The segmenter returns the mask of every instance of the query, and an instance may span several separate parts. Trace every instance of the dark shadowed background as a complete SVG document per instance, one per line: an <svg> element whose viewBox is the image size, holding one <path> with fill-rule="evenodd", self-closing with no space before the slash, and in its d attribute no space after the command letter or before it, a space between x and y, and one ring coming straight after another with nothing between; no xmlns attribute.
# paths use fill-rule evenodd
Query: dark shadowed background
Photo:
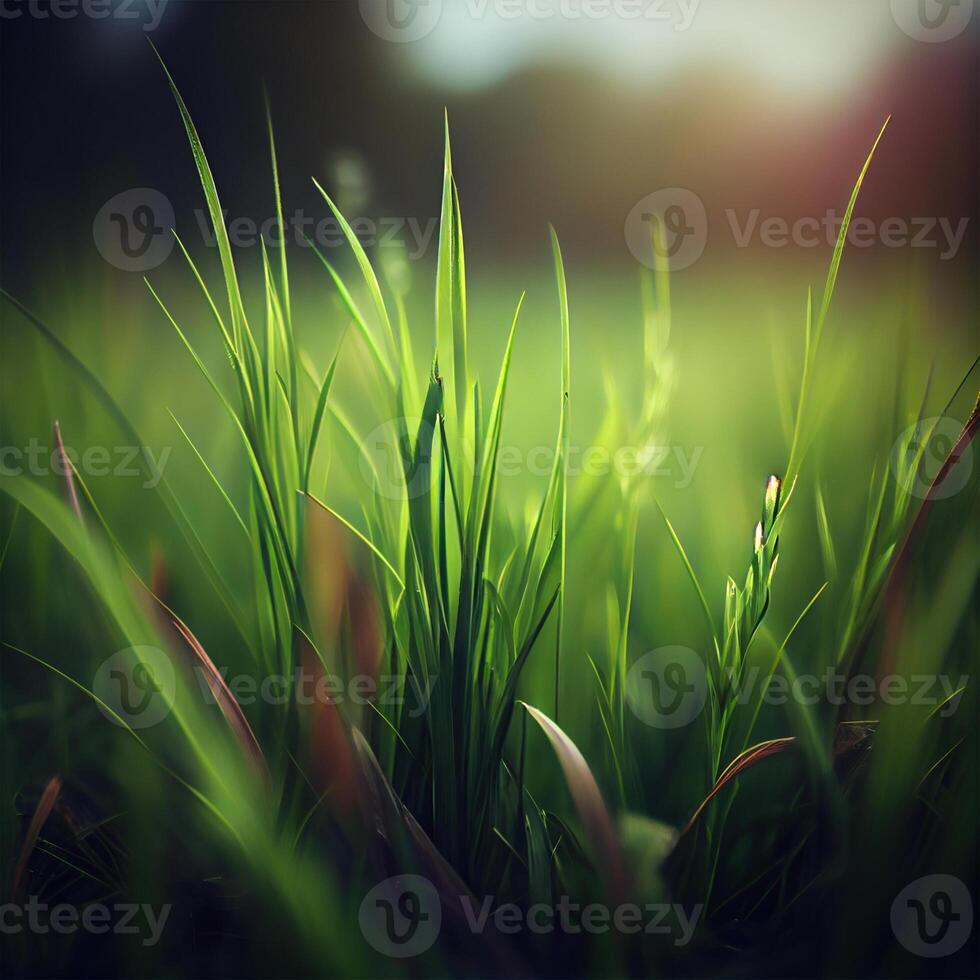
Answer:
<svg viewBox="0 0 980 980"><path fill-rule="evenodd" d="M51 271L129 278L101 261L91 246L92 220L106 200L131 187L159 188L173 204L178 229L193 248L200 191L171 95L148 41L155 43L182 90L204 140L229 216L264 221L271 213L262 103L263 85L268 91L279 144L287 212L300 208L319 219L326 213L308 178L315 175L358 215L428 221L437 215L443 106L449 111L470 250L504 264L544 259L546 223L555 222L571 256L600 265L630 263L623 223L636 201L661 188L688 188L704 201L711 231L705 259L727 259L735 246L728 211L736 211L740 228L752 209L789 221L842 208L858 164L886 115L895 117L860 210L878 223L890 217L972 219L976 211L978 71L977 17L952 39L937 44L908 35L917 0L777 3L724 0L520 3L484 0L319 0L315 2L231 0L107 0L112 15L94 19L78 0L4 0L1 23L3 144L3 280L8 289L31 296ZM964 286L975 272L976 222L971 220L954 257L941 259L942 247L922 248L914 258ZM854 262L873 255L900 270L911 250L876 246L854 251ZM777 269L785 257L814 259L813 251L792 244L769 251Z"/></svg>

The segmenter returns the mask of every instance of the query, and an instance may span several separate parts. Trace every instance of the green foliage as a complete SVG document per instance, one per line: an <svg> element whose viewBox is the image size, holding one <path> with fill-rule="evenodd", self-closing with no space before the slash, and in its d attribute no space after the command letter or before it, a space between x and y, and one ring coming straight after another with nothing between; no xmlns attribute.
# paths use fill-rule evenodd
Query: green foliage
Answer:
<svg viewBox="0 0 980 980"><path fill-rule="evenodd" d="M765 929L778 930L790 910L817 908L863 824L923 801L939 814L963 783L963 716L916 718L923 735L905 757L894 708L882 713L880 765L861 794L841 771L841 723L857 721L790 702L789 718L764 710L762 693L773 676L795 677L812 643L821 595L835 593L833 643L818 656L850 672L866 660L899 596L917 600L918 617L889 655L915 666L911 637L941 636L929 669L953 668L977 580L977 562L946 532L944 555L921 560L944 576L945 591L931 614L924 584L908 585L909 540L923 513L905 489L921 448L902 445L893 481L882 458L872 467L863 533L843 547L820 483L813 494L819 550L780 556L779 543L803 508L790 508L811 442L818 361L851 218L880 133L853 189L816 316L808 295L801 383L782 476L768 477L742 583L728 576L720 609L675 524L638 474L571 479L572 306L557 232L551 230L559 349L548 396L559 421L546 484L523 497L517 519L499 480L509 382L520 357L523 296L517 301L489 401L481 385L471 338L460 202L446 129L433 332L424 375L417 375L404 291L365 249L324 188L314 182L342 232L357 274L349 279L316 251L352 337L321 363L303 344L284 248L275 262L262 248L261 304L247 309L215 182L189 111L168 74L214 227L223 284L220 303L184 245L179 244L214 326L222 358L214 365L196 323L182 322L151 283L150 293L216 401L221 422L169 415L203 475L209 506L194 508L163 479L154 490L187 548L173 578L208 583L206 602L227 619L250 670L292 677L301 667L344 677L383 676L429 696L414 712L402 702L301 708L295 698L243 711L205 646L150 583L80 472L81 514L30 478L1 476L0 487L12 506L0 562L34 560L12 549L17 514L29 514L73 561L57 573L84 583L85 602L99 607L83 644L158 645L180 670L166 723L144 734L117 719L187 816L185 844L249 884L258 907L295 942L295 969L346 974L395 969L350 939L357 910L340 896L360 896L384 874L424 873L450 905L469 890L528 905L565 896L675 896L707 903L711 921L701 947L725 970L735 923L758 923L764 940L740 947L747 958L765 956ZM708 640L706 711L684 738L672 801L682 834L665 824L652 756L681 750L632 718L627 695L629 671L645 629L642 534L661 527L663 552L674 551L673 580L656 585L673 596L692 588L699 618L690 628ZM670 281L663 269L641 279L642 385L634 405L612 385L595 442L653 447L666 442L675 382ZM128 416L80 358L31 311L4 294L134 445L144 446ZM760 807L749 822L734 804L738 784L795 752L782 817ZM372 393L366 403L391 455L379 464L361 412L349 414L337 392L344 375L365 352ZM6 642L4 656L37 668L112 714L79 666ZM486 937L464 949L436 947L424 962L436 972L512 961ZM789 612L774 586L778 561L823 568L805 603ZM663 965L664 950L611 944L594 957L612 972ZM243 479L230 478L203 446L207 428L228 431ZM601 619L599 647L589 652L568 624L584 622L573 596ZM212 504L232 523L237 551L208 546ZM371 493L335 498L327 476L338 470L369 481ZM105 774L138 797L148 786L108 764ZM202 669L219 712L207 709L189 677ZM276 215L283 223L278 166L270 122L269 136ZM762 680L747 701L740 694L760 663ZM929 829L918 845L940 852L939 833ZM662 225L654 220L652 247L663 255ZM242 586L233 554L246 556L247 584ZM870 742L877 717L852 745ZM774 723L781 734L752 745ZM218 627L199 614L201 634Z"/></svg>

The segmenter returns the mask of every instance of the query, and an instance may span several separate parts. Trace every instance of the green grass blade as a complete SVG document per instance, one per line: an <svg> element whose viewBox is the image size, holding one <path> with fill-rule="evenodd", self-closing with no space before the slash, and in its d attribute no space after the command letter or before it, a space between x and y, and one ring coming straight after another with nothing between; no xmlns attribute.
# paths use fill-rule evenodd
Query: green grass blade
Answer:
<svg viewBox="0 0 980 980"><path fill-rule="evenodd" d="M354 255L372 300L377 316L384 329L390 352L397 351L391 322L376 274L360 242L347 221L317 180L314 177L312 181L332 212Z"/></svg>
<svg viewBox="0 0 980 980"><path fill-rule="evenodd" d="M313 418L307 451L302 487L304 492L308 490L311 471L324 413L332 384L340 352L339 348L331 362L320 389Z"/></svg>

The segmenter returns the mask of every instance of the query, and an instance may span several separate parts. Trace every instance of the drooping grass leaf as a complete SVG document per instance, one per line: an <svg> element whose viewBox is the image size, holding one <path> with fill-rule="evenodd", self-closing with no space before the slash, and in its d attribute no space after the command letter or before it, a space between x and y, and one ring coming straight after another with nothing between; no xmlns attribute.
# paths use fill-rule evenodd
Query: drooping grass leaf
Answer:
<svg viewBox="0 0 980 980"><path fill-rule="evenodd" d="M582 754L568 736L545 713L521 701L523 706L544 732L557 756L600 872L605 882L609 894L614 900L623 901L629 892L627 869L613 823L594 777Z"/></svg>

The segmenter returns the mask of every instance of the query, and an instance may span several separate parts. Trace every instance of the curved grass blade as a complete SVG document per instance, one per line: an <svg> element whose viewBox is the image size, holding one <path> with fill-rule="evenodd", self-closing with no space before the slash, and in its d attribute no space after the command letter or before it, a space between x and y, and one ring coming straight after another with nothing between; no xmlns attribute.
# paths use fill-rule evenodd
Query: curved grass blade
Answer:
<svg viewBox="0 0 980 980"><path fill-rule="evenodd" d="M367 546L374 555L381 562L394 578L400 587L404 589L404 582L394 566L370 540L352 524L341 515L309 492L301 494L308 500L321 508L342 524Z"/></svg>
<svg viewBox="0 0 980 980"><path fill-rule="evenodd" d="M199 461L245 534L249 534L247 526L219 480L193 441L172 411L168 409L168 413Z"/></svg>
<svg viewBox="0 0 980 980"><path fill-rule="evenodd" d="M784 751L797 742L796 736L788 736L764 741L740 753L725 769L718 778L710 791L698 806L681 832L681 837L687 833L717 794L731 781L747 769L766 758Z"/></svg>
<svg viewBox="0 0 980 980"><path fill-rule="evenodd" d="M373 334L367 325L357 305L339 274L311 240L307 238L307 242L330 276L345 308L351 317L358 331L366 343L375 362L388 384L394 389L396 385L395 378L388 360L382 352Z"/></svg>
<svg viewBox="0 0 980 980"><path fill-rule="evenodd" d="M555 655L554 708L556 723L560 714L560 673L564 618L565 583L567 567L567 527L568 493L570 386L570 326L567 287L563 259L556 230L551 225L550 234L559 299L561 331L561 415L559 432L560 468L555 532L560 536L560 566ZM556 470L559 463L556 458Z"/></svg>
<svg viewBox="0 0 980 980"><path fill-rule="evenodd" d="M374 269L355 233L340 211L326 192L316 179L312 178L315 186L332 212L354 255L370 294L378 317L385 331L385 336L389 344L389 351L397 352L392 325Z"/></svg>
<svg viewBox="0 0 980 980"><path fill-rule="evenodd" d="M340 351L338 350L331 362L320 389L313 418L306 458L302 487L304 492L309 489L309 480L324 413L335 373Z"/></svg>
<svg viewBox="0 0 980 980"><path fill-rule="evenodd" d="M712 615L703 590L696 574L678 535L659 502L655 501L679 556L696 592L720 663L721 655L717 635Z"/></svg>
<svg viewBox="0 0 980 980"><path fill-rule="evenodd" d="M214 232L224 276L233 326L233 338L238 349L242 350L244 332L248 329L245 322L244 309L229 239L215 182L198 133L185 103L165 63L157 50L150 42L165 74L185 128L206 200Z"/></svg>
<svg viewBox="0 0 980 980"><path fill-rule="evenodd" d="M206 681L234 735L246 756L266 782L270 781L268 767L262 750L239 704L200 642L187 625L174 614L171 621L195 656L203 669Z"/></svg>
<svg viewBox="0 0 980 980"><path fill-rule="evenodd" d="M624 902L629 891L629 883L625 862L614 825L592 772L578 748L559 726L541 711L524 702L520 702L546 735L557 756L587 837L592 847L599 871L606 883L610 896L616 901Z"/></svg>
<svg viewBox="0 0 980 980"><path fill-rule="evenodd" d="M55 352L83 381L109 416L119 427L133 446L138 446L140 450L139 458L144 474L151 478L155 475L145 444L119 405L91 369L42 321L28 308L0 286L0 295L18 310ZM212 586L236 624L243 618L231 591L165 477L161 477L156 484L156 489L170 514L207 576Z"/></svg>
<svg viewBox="0 0 980 980"><path fill-rule="evenodd" d="M74 482L73 468L69 461L64 445L59 421L55 420L53 427L53 431L57 455L65 481L67 497L72 510L80 522L84 523Z"/></svg>
<svg viewBox="0 0 980 980"><path fill-rule="evenodd" d="M453 383L459 432L464 430L466 414L466 402L469 388L467 358L466 289L463 242L458 194L452 169L448 114L445 118L445 136L444 167L436 282L436 351L443 337L451 336L453 349Z"/></svg>
<svg viewBox="0 0 980 980"><path fill-rule="evenodd" d="M44 826L55 806L60 795L62 787L62 778L60 775L52 778L46 785L30 823L28 829L15 870L12 885L12 891L15 898L20 892L20 888L26 868Z"/></svg>

